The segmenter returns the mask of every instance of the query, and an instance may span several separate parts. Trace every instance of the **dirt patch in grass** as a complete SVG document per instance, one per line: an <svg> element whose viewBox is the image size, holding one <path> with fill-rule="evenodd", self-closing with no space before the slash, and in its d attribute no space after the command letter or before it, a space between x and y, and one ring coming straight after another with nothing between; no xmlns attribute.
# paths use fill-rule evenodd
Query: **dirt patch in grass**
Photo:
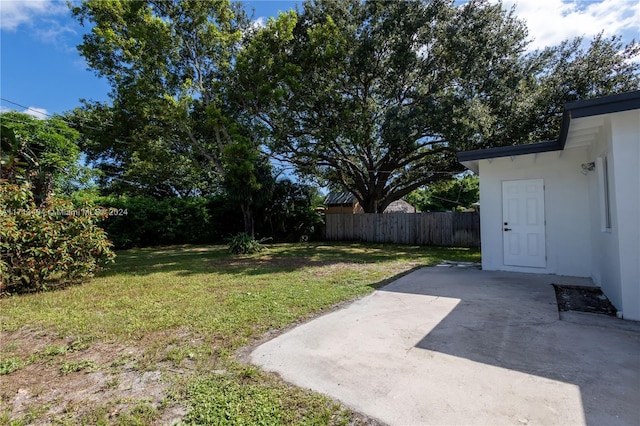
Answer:
<svg viewBox="0 0 640 426"><path fill-rule="evenodd" d="M0 377L0 424L33 425L64 424L127 424L168 425L180 423L190 410L175 392L180 386L201 374L226 375L233 374L214 362L206 368L187 359L178 366L169 361L158 361L162 356L180 345L175 339L161 349L145 346L153 341L167 342L165 332L142 339L140 348L116 343L95 342L87 346L73 346L74 338L61 339L56 337L52 333L40 332L25 327L13 333L1 332L2 351L0 358L18 357L25 363L19 369ZM379 422L359 413L350 412L348 426L382 426ZM285 383L276 374L263 373L271 386L283 386L297 392L294 386ZM177 331L175 335L193 343L193 336ZM144 362L151 352L154 359ZM155 367L147 370L145 366Z"/></svg>
<svg viewBox="0 0 640 426"><path fill-rule="evenodd" d="M559 311L576 311L600 314L611 316L616 316L617 310L603 293L600 288L594 287L563 285L553 284L555 290Z"/></svg>
<svg viewBox="0 0 640 426"><path fill-rule="evenodd" d="M136 368L137 360L141 358L143 351L137 348L117 344L95 343L88 345L74 345L75 339L59 339L50 334L24 328L12 333L1 332L2 351L0 359L12 358L21 360L22 367L0 378L0 422L11 419L26 424L48 424L67 421L81 421L88 424L104 421L115 422L122 416L145 407L150 412L156 411L162 404L166 406L157 415L146 417L156 424L170 424L173 420L180 419L186 410L178 405L166 402L171 383L160 370L141 371Z"/></svg>

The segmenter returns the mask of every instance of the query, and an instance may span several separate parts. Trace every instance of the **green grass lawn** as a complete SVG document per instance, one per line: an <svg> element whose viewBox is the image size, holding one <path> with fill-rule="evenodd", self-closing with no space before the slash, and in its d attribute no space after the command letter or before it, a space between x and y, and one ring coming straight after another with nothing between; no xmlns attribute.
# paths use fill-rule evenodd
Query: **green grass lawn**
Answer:
<svg viewBox="0 0 640 426"><path fill-rule="evenodd" d="M0 350L0 424L23 424L44 419L55 424L162 424L177 416L187 424L349 424L354 414L322 396L289 386L276 378L236 359L237 350L256 341L268 331L281 329L319 313L341 302L367 294L396 276L419 266L431 265L441 260L479 261L479 250L367 244L336 244L277 244L256 255L232 257L223 246L194 246L128 250L119 253L116 263L86 284L52 292L9 297L1 300L2 346ZM49 390L77 380L90 381L97 377L101 378L99 390L105 395L97 402L69 389L67 400L64 395L47 398ZM132 392L124 385L130 376L149 377L158 374L161 392ZM13 393L22 379L22 392L32 397L16 411ZM47 383L29 383L25 377L41 371Z"/></svg>

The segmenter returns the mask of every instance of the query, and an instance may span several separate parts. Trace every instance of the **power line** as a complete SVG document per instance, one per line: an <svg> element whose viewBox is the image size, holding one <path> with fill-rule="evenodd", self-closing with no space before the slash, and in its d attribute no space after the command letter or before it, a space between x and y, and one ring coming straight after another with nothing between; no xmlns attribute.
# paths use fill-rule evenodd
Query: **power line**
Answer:
<svg viewBox="0 0 640 426"><path fill-rule="evenodd" d="M25 125L27 125L32 124L26 121L20 120L14 117L8 117L4 115L1 116L1 117L3 121L8 121ZM73 128L74 124L67 121L61 119L57 117L52 117L68 125ZM88 126L84 125L85 128L99 131L101 130ZM82 130L75 129L78 133L83 134ZM50 123L44 122L45 126L50 126Z"/></svg>
<svg viewBox="0 0 640 426"><path fill-rule="evenodd" d="M36 113L42 115L53 118L54 116L50 114L18 103L7 99L5 98L0 97L0 100L25 109Z"/></svg>
<svg viewBox="0 0 640 426"><path fill-rule="evenodd" d="M49 118L53 118L62 122L72 127L76 125L76 124L68 121L64 119L59 115L55 115L40 111L40 110L32 108L11 100L1 97L0 96L0 100L5 102L25 109L26 110L31 111L37 114L43 115ZM82 127L96 131L101 131L102 129L95 128L87 125L82 123ZM111 126L111 123L103 123L107 126ZM23 124L29 124L24 122L20 122ZM17 119L12 121L17 122ZM78 132L82 133L79 129Z"/></svg>

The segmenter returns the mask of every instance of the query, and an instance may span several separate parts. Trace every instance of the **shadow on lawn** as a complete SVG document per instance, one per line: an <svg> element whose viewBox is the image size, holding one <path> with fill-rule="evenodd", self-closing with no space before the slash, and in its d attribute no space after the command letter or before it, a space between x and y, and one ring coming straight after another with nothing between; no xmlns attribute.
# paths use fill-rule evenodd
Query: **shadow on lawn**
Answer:
<svg viewBox="0 0 640 426"><path fill-rule="evenodd" d="M252 255L230 255L226 246L179 246L156 248L134 249L118 252L115 265L110 265L97 276L113 276L123 274L138 275L147 275L157 273L174 273L180 276L215 273L241 275L258 275L281 272L291 272L305 268L361 264L372 264L382 262L402 261L419 262L423 267L443 259L466 261L478 261L478 250L459 248L408 246L362 243L307 243L303 244L279 244L267 245L263 252Z"/></svg>

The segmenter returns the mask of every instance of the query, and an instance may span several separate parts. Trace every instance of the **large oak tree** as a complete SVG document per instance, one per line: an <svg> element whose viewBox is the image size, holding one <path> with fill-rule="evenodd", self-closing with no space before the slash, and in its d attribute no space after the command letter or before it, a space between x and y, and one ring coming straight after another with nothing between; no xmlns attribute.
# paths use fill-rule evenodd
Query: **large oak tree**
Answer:
<svg viewBox="0 0 640 426"><path fill-rule="evenodd" d="M526 26L500 4L472 0L459 7L449 0L362 1L358 0L307 0L300 13L290 12L270 21L240 53L234 75L241 90L236 92L253 119L268 130L266 143L285 160L295 164L300 173L320 179L323 183L344 188L355 195L366 212L381 212L391 203L416 189L461 171L454 154L458 150L525 143L556 137L558 128L556 116L566 101L638 88L638 63L628 61L638 55L637 43L624 47L617 38L597 37L586 51L578 39L540 52L527 52L528 40Z"/></svg>

